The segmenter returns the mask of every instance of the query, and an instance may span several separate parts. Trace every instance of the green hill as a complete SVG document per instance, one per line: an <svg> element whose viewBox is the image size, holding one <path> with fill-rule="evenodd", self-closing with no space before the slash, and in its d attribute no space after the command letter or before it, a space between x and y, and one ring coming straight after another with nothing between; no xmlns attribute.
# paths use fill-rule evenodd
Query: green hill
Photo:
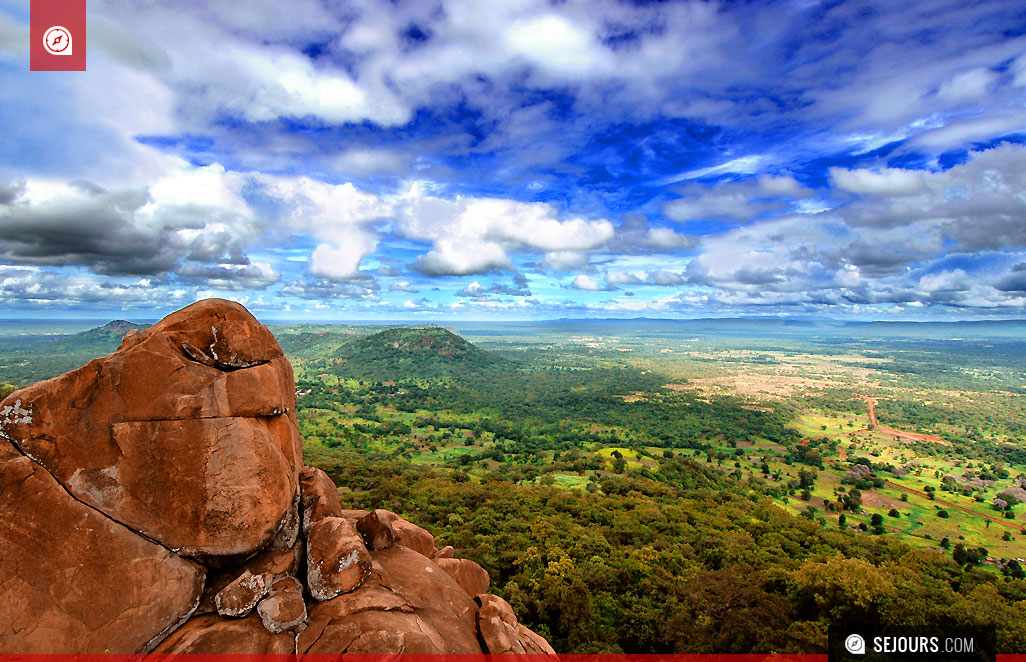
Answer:
<svg viewBox="0 0 1026 662"><path fill-rule="evenodd" d="M76 334L68 339L68 342L107 343L114 343L114 349L120 344L124 335L132 330L143 330L147 328L147 325L141 325L122 320L114 320L102 326Z"/></svg>
<svg viewBox="0 0 1026 662"><path fill-rule="evenodd" d="M353 338L338 349L333 357L342 361L336 365L336 372L341 376L380 381L394 381L413 378L457 377L471 373L481 373L501 367L507 363L495 357L447 329L432 327L395 327L367 336Z"/></svg>

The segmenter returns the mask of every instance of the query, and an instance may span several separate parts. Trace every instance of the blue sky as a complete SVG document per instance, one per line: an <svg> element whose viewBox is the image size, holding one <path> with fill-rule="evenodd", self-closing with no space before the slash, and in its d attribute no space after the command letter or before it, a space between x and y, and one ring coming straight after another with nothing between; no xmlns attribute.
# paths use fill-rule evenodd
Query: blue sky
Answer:
<svg viewBox="0 0 1026 662"><path fill-rule="evenodd" d="M800 315L885 319L959 319L1022 316L1026 305L1026 13L1017 1L826 2L450 1L235 3L136 3L88 1L88 72L28 71L28 2L0 2L0 317L157 316L208 295L237 299L266 319L506 319Z"/></svg>

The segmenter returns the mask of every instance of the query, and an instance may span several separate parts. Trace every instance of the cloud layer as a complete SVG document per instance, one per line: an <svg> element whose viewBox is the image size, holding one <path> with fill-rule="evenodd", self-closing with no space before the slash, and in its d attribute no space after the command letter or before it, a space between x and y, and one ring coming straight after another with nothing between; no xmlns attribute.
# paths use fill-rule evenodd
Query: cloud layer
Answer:
<svg viewBox="0 0 1026 662"><path fill-rule="evenodd" d="M8 310L164 310L201 295L232 296L271 314L365 317L448 316L687 315L817 313L866 317L1022 315L1026 296L1026 20L1010 3L919 2L627 3L611 0L379 3L308 0L240 6L191 0L170 5L90 2L90 62L86 74L40 75L27 71L27 6L0 7L0 236L0 301Z"/></svg>

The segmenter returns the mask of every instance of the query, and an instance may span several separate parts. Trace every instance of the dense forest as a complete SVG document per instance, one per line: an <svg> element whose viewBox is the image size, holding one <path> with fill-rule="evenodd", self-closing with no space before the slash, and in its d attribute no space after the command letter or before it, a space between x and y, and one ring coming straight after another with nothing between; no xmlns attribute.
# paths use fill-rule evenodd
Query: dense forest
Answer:
<svg viewBox="0 0 1026 662"><path fill-rule="evenodd" d="M494 589L512 603L522 621L551 639L557 650L569 652L825 652L827 627L856 621L883 626L973 626L996 629L999 651L1026 651L1026 621L1023 617L1026 580L981 569L978 556L959 564L950 556L881 537L858 535L784 513L749 482L729 478L685 458L663 464L652 479L628 473L599 479L594 490L566 490L546 485L516 484L500 470L477 483L462 474L395 461L381 462L356 454L309 446L307 461L325 469L341 487L343 502L352 507L387 507L434 531L441 544L452 544L490 570Z"/></svg>

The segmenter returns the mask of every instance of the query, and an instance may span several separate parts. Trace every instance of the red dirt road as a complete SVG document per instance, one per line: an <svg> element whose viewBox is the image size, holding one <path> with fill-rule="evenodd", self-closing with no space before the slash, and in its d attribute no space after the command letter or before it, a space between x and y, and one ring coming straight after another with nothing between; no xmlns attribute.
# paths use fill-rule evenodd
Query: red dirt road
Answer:
<svg viewBox="0 0 1026 662"><path fill-rule="evenodd" d="M896 436L901 438L918 441L940 442L944 441L940 436L902 431L892 428L879 426L877 420L875 412L875 400L863 394L856 394L860 397L867 403L868 409L868 413L869 429Z"/></svg>

